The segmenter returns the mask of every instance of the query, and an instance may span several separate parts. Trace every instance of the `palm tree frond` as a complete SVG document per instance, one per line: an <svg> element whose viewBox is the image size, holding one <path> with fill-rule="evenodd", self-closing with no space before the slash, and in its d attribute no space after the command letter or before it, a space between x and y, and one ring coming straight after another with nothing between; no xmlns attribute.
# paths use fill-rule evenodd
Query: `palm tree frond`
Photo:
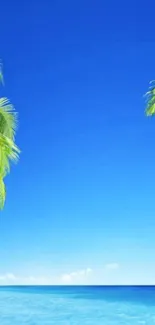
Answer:
<svg viewBox="0 0 155 325"><path fill-rule="evenodd" d="M0 61L0 81L4 86L4 80L2 68L2 63Z"/></svg>
<svg viewBox="0 0 155 325"><path fill-rule="evenodd" d="M1 145L0 146L0 174L3 179L10 171L10 163L5 151Z"/></svg>
<svg viewBox="0 0 155 325"><path fill-rule="evenodd" d="M152 86L150 90L145 94L146 100L146 108L145 112L147 116L151 116L155 115L155 86ZM153 84L151 83L155 82L154 80L149 83Z"/></svg>
<svg viewBox="0 0 155 325"><path fill-rule="evenodd" d="M5 176L10 172L10 163L12 162L16 163L18 161L20 152L19 148L16 146L15 141L15 134L17 127L18 122L17 115L12 104L10 102L6 97L2 97L1 99L0 97L0 209L3 209L5 201L6 195L6 191L4 181ZM4 84L3 74L2 69L2 64L0 60L0 82Z"/></svg>
<svg viewBox="0 0 155 325"><path fill-rule="evenodd" d="M4 84L4 80L3 75L1 70L0 73L0 81L3 85Z"/></svg>
<svg viewBox="0 0 155 325"><path fill-rule="evenodd" d="M20 150L14 142L14 141L0 134L0 145L3 150L5 153L5 154L8 158L9 159L13 161L13 162L17 162L19 157L20 151Z"/></svg>
<svg viewBox="0 0 155 325"><path fill-rule="evenodd" d="M0 176L4 178L10 171L10 162L12 162L17 163L19 158L20 151L19 149L12 140L9 139L2 135L0 135Z"/></svg>
<svg viewBox="0 0 155 325"><path fill-rule="evenodd" d="M150 106L147 108L146 109L146 114L147 116L151 116L155 115L155 102L154 104Z"/></svg>
<svg viewBox="0 0 155 325"><path fill-rule="evenodd" d="M6 136L11 139L14 139L14 137L17 127L18 121L17 117L17 113L14 110L14 108L12 104L11 105L8 99L4 97L5 98L0 98L0 133Z"/></svg>
<svg viewBox="0 0 155 325"><path fill-rule="evenodd" d="M144 95L144 97L150 96L152 93L151 89L150 91L146 92Z"/></svg>
<svg viewBox="0 0 155 325"><path fill-rule="evenodd" d="M2 210L4 206L6 195L6 190L4 182L2 177L0 177L0 209Z"/></svg>

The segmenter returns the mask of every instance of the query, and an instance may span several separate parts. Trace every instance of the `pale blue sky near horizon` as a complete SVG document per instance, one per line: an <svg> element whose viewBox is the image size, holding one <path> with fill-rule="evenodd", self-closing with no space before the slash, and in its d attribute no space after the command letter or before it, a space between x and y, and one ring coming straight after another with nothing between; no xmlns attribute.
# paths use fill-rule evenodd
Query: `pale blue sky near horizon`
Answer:
<svg viewBox="0 0 155 325"><path fill-rule="evenodd" d="M153 28L155 4L149 2L148 7L139 1L127 3L120 1L58 1L36 0L24 2L7 0L1 4L1 49L0 54L4 67L5 87L1 89L1 94L10 98L19 113L19 129L17 135L17 143L22 151L19 164L12 167L11 173L7 179L7 199L5 209L1 212L0 229L0 284L9 283L75 283L125 284L155 283L155 264L154 260L155 238L155 197L155 119L145 118L143 94L147 91L149 81L155 78L154 58L155 54L155 37Z"/></svg>

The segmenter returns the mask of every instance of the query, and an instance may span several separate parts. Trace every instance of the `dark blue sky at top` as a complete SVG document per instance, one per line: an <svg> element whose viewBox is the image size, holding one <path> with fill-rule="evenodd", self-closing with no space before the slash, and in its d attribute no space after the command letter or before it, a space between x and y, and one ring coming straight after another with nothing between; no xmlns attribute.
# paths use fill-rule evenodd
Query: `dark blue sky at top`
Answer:
<svg viewBox="0 0 155 325"><path fill-rule="evenodd" d="M1 94L10 98L19 113L19 128L16 140L22 151L18 166L13 167L10 175L7 179L7 200L5 209L1 216L0 258L4 261L0 272L23 270L36 265L44 265L49 271L54 268L60 271L64 269L90 266L100 268L107 260L111 262L116 261L125 265L132 265L137 258L140 264L144 260L151 265L152 261L151 256L155 242L154 238L155 224L154 218L155 210L154 202L155 184L155 119L145 119L143 95L147 89L149 80L155 79L155 44L154 21L155 3L151 2L143 4L139 1L131 2L117 1L27 1L23 2L15 0L1 3L1 49L0 53L4 66L5 88L1 88Z"/></svg>

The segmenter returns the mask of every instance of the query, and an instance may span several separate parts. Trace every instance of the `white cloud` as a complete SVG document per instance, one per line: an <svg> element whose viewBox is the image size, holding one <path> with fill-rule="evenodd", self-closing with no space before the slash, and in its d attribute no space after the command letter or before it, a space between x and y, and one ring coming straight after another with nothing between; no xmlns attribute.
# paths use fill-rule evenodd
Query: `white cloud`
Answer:
<svg viewBox="0 0 155 325"><path fill-rule="evenodd" d="M18 284L25 285L37 285L50 284L50 279L45 277L40 277L30 276L24 277L16 276L12 273L7 273L3 275L0 275L0 285L14 285L12 284L20 285Z"/></svg>
<svg viewBox="0 0 155 325"><path fill-rule="evenodd" d="M39 285L66 284L78 284L82 282L83 283L87 282L88 279L92 272L92 269L88 268L81 270L61 275L63 276L58 276L58 275L53 277L51 276L36 276L32 275L28 276L16 276L12 273L7 272L9 273L1 274L0 277L0 285Z"/></svg>
<svg viewBox="0 0 155 325"><path fill-rule="evenodd" d="M15 280L16 279L15 275L11 273L7 273L6 275L7 279L11 280Z"/></svg>
<svg viewBox="0 0 155 325"><path fill-rule="evenodd" d="M72 278L73 278L72 274L65 274L63 275L62 275L61 279L63 283L68 283L72 282Z"/></svg>
<svg viewBox="0 0 155 325"><path fill-rule="evenodd" d="M76 283L87 280L88 276L93 272L91 268L86 268L88 269L81 270L74 272L70 272L72 273L65 274L61 276L61 282L65 284L69 284L69 283L71 284Z"/></svg>
<svg viewBox="0 0 155 325"><path fill-rule="evenodd" d="M90 268L83 269L60 275L60 273L56 275L49 274L45 276L40 275L37 273L36 275L32 274L27 275L14 275L13 273L9 272L4 273L0 274L0 285L66 285L83 285L87 284L94 285L132 285L136 284L145 285L151 285L155 284L154 274L154 270L149 270L145 274L145 270L143 270L143 273L136 269L127 267L125 269L124 265L120 265L117 263L108 263L103 266L99 269L95 269L93 270Z"/></svg>
<svg viewBox="0 0 155 325"><path fill-rule="evenodd" d="M5 280L5 276L1 275L0 276L0 281L1 281Z"/></svg>
<svg viewBox="0 0 155 325"><path fill-rule="evenodd" d="M30 276L22 278L21 277L20 281L25 284L30 285L28 284L33 285L46 285L51 284L51 279L47 277L41 276L40 277L34 276Z"/></svg>
<svg viewBox="0 0 155 325"><path fill-rule="evenodd" d="M115 270L119 269L119 264L117 263L109 263L111 264L106 264L105 267L106 269L111 270Z"/></svg>
<svg viewBox="0 0 155 325"><path fill-rule="evenodd" d="M7 273L3 275L0 275L0 281L3 281L1 282L11 280L12 281L16 280L16 278L14 274L10 273Z"/></svg>

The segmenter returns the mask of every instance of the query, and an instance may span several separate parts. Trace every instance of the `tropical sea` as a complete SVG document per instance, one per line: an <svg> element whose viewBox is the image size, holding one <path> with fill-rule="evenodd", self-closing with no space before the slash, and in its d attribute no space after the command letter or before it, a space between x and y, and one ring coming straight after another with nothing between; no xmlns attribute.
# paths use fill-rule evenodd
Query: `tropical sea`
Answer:
<svg viewBox="0 0 155 325"><path fill-rule="evenodd" d="M131 287L86 286L25 286L27 287L20 286L16 287L0 287L0 325L86 325L122 325L136 325L140 324L151 325L155 324L155 287L151 286L137 287Z"/></svg>

